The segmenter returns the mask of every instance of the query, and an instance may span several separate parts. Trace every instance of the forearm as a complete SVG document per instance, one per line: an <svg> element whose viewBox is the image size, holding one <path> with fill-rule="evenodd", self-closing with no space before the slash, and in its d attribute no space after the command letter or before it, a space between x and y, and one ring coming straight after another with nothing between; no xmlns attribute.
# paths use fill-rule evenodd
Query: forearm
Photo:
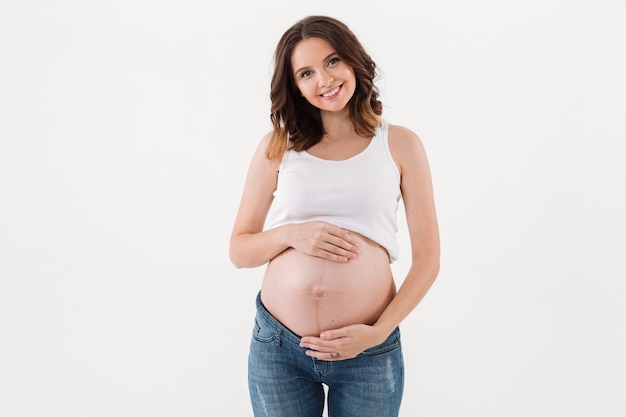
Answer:
<svg viewBox="0 0 626 417"><path fill-rule="evenodd" d="M284 226L257 233L241 233L231 236L229 255L232 263L238 268L252 268L262 266L289 247L283 230Z"/></svg>
<svg viewBox="0 0 626 417"><path fill-rule="evenodd" d="M431 287L437 277L439 270L439 264L438 260L430 259L424 259L413 263L403 283L394 298L381 315L374 326L379 329L381 333L381 337L387 337L415 308L424 297Z"/></svg>

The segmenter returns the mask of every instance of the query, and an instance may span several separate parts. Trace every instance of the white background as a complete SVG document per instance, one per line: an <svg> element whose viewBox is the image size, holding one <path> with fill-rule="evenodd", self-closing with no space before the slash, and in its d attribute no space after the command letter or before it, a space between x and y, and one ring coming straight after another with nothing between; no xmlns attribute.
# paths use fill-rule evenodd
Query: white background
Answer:
<svg viewBox="0 0 626 417"><path fill-rule="evenodd" d="M263 269L237 270L228 262L228 240L250 158L261 136L270 129L268 95L272 53L280 35L298 19L309 14L328 14L347 22L379 65L381 96L389 122L408 126L422 137L431 161L442 237L442 271L430 293L402 326L407 376L402 417L626 416L626 283L626 171L624 167L626 132L626 5L624 1L365 1L232 1L217 5L207 1L1 1L0 6L0 417L251 416L246 383L246 359L256 296ZM401 259L392 266L400 283L409 264L407 235L400 233Z"/></svg>

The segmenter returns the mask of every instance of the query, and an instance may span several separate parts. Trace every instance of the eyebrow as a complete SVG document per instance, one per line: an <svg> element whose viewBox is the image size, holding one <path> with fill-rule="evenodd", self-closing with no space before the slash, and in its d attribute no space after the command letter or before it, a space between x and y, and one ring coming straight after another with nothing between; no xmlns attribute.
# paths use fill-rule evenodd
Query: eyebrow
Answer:
<svg viewBox="0 0 626 417"><path fill-rule="evenodd" d="M322 62L326 62L329 59L334 55L338 55L336 51L333 51L333 52L326 56L322 61ZM308 67L303 67L298 69L294 71L294 74L297 74L302 71L309 69L310 67L306 66Z"/></svg>

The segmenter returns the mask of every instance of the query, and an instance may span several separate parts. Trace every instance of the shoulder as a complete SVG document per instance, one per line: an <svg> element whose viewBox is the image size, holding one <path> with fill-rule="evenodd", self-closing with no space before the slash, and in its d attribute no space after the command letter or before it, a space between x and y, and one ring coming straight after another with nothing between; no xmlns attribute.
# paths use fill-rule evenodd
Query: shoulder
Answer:
<svg viewBox="0 0 626 417"><path fill-rule="evenodd" d="M268 149L271 144L272 133L271 131L262 136L262 137L257 144L250 166L250 171L253 171L258 174L261 174L265 172L276 172L280 164L280 161L271 161L268 157Z"/></svg>
<svg viewBox="0 0 626 417"><path fill-rule="evenodd" d="M390 142L394 142L394 144L399 145L406 144L406 142L419 142L421 141L418 135L412 130L406 127L399 125L388 123L388 137Z"/></svg>
<svg viewBox="0 0 626 417"><path fill-rule="evenodd" d="M410 129L400 126L390 126L388 131L389 143L389 148L393 158L397 165L400 172L402 194L405 201L405 205L411 205L425 196L432 196L432 181L428 159L422 141L418 135Z"/></svg>
<svg viewBox="0 0 626 417"><path fill-rule="evenodd" d="M406 127L388 123L388 135L389 147L393 157L400 166L408 161L422 157L424 153L424 148L421 138L412 130Z"/></svg>
<svg viewBox="0 0 626 417"><path fill-rule="evenodd" d="M261 137L260 142L258 145L259 148L263 150L266 150L270 143L272 135L272 131L268 131Z"/></svg>
<svg viewBox="0 0 626 417"><path fill-rule="evenodd" d="M262 155L267 155L268 148L272 145L272 141L273 133L272 131L269 131L262 136L257 145L256 153L259 157Z"/></svg>

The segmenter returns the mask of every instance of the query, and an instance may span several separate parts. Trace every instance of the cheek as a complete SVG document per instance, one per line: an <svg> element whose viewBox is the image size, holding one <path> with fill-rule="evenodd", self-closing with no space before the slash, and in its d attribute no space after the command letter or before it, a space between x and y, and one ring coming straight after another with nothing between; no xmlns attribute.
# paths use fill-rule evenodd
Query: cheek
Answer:
<svg viewBox="0 0 626 417"><path fill-rule="evenodd" d="M347 73L349 74L347 79L351 80L350 81L350 87L353 91L353 93L356 89L357 83L356 77L353 71L351 70Z"/></svg>
<svg viewBox="0 0 626 417"><path fill-rule="evenodd" d="M317 94L316 93L315 89L311 87L310 83L301 83L296 85L300 93L303 97L307 97L313 95Z"/></svg>
<svg viewBox="0 0 626 417"><path fill-rule="evenodd" d="M351 80L353 82L357 81L356 80L356 78L352 69L353 68L346 68L343 74L345 79L347 80Z"/></svg>

